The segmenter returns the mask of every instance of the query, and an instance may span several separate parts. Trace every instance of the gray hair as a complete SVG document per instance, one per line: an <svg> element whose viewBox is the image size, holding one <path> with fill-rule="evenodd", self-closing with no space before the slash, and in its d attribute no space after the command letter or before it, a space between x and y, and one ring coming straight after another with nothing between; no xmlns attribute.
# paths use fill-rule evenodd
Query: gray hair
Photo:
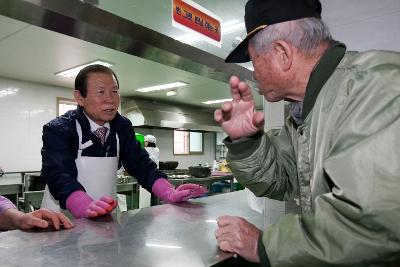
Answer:
<svg viewBox="0 0 400 267"><path fill-rule="evenodd" d="M254 37L250 39L250 42L255 49L255 52L259 54L270 48L274 41L278 40L282 40L292 44L302 53L308 56L312 56L313 52L322 44L334 42L328 28L322 20L310 17L291 21L274 24L269 26L258 33Z"/></svg>

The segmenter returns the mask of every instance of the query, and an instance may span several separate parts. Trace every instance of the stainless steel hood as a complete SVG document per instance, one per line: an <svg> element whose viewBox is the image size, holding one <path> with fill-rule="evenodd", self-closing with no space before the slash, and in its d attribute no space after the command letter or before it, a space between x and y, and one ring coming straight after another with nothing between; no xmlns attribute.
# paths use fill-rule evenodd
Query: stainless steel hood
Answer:
<svg viewBox="0 0 400 267"><path fill-rule="evenodd" d="M53 31L116 50L196 74L205 77L226 83L232 74L253 83L253 76L251 71L236 64L226 64L223 59L159 33L128 20L86 3L93 3L97 1L91 0L80 1L64 0L0 0L0 15L6 16L15 19Z"/></svg>
<svg viewBox="0 0 400 267"><path fill-rule="evenodd" d="M121 104L122 114L132 121L133 126L148 126L166 128L171 128L175 129L179 128L202 131L222 132L222 129L214 120L213 110L201 109L182 105L176 106L172 104L163 103L141 99L135 99L123 98Z"/></svg>

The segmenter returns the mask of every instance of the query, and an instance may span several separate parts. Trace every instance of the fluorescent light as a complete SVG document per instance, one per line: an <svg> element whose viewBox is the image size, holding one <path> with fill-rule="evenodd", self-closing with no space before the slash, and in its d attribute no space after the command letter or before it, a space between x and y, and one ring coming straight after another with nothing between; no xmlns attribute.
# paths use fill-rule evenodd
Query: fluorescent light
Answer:
<svg viewBox="0 0 400 267"><path fill-rule="evenodd" d="M17 88L8 88L0 90L0 97L6 97L4 96L14 95L18 93L19 89Z"/></svg>
<svg viewBox="0 0 400 267"><path fill-rule="evenodd" d="M245 23L243 22L239 22L239 20L233 20L221 24L221 33L222 35L231 33L245 28ZM174 38L174 39L184 43L191 44L203 40L203 37L200 36L196 34L184 34L186 35L179 36Z"/></svg>
<svg viewBox="0 0 400 267"><path fill-rule="evenodd" d="M188 83L182 82L173 82L171 83L163 84L154 86L146 87L138 89L135 91L144 92L158 91L161 90L170 89L174 88L181 87L188 85Z"/></svg>
<svg viewBox="0 0 400 267"><path fill-rule="evenodd" d="M175 90L170 90L172 91L167 91L166 95L169 96L176 96L177 95L177 91Z"/></svg>
<svg viewBox="0 0 400 267"><path fill-rule="evenodd" d="M35 109L37 110L33 109L35 110L30 111L30 115L35 115L45 112L45 110L43 109Z"/></svg>
<svg viewBox="0 0 400 267"><path fill-rule="evenodd" d="M230 98L228 99L212 100L203 102L201 103L208 104L213 104L225 102L231 101L234 99Z"/></svg>
<svg viewBox="0 0 400 267"><path fill-rule="evenodd" d="M164 245L155 244L151 244L147 243L145 245L149 247L152 247L165 248L178 249L183 247L180 246Z"/></svg>
<svg viewBox="0 0 400 267"><path fill-rule="evenodd" d="M201 39L198 35L190 34L186 34L175 38L175 40L180 41L180 42L189 44L191 43L195 43L202 40L202 37Z"/></svg>
<svg viewBox="0 0 400 267"><path fill-rule="evenodd" d="M79 72L82 69L87 66L97 64L103 65L107 67L111 67L112 65L112 64L101 60L98 60L82 65L72 68L54 74L67 78L72 78L76 76Z"/></svg>
<svg viewBox="0 0 400 267"><path fill-rule="evenodd" d="M218 222L214 219L210 219L205 221L208 223L216 223Z"/></svg>
<svg viewBox="0 0 400 267"><path fill-rule="evenodd" d="M222 28L222 34L227 34L238 31L245 28L245 24L243 21L242 23L238 23L233 25L228 26L224 28Z"/></svg>
<svg viewBox="0 0 400 267"><path fill-rule="evenodd" d="M230 21L226 22L225 22L221 24L223 28L224 27L228 27L236 24L239 23L239 20L237 19L233 20Z"/></svg>

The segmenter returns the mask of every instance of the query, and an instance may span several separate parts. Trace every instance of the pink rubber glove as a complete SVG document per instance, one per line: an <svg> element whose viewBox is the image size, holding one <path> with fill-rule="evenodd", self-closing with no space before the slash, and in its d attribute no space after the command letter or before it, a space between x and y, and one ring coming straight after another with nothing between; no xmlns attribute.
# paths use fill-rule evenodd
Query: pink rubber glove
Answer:
<svg viewBox="0 0 400 267"><path fill-rule="evenodd" d="M208 190L203 186L201 186L197 184L192 184L188 183L190 184L184 184L180 185L175 189L178 191L190 190L191 193L189 197L190 198L202 196L208 192ZM184 200L185 201L188 199Z"/></svg>
<svg viewBox="0 0 400 267"><path fill-rule="evenodd" d="M174 187L168 180L164 178L160 178L153 184L152 191L157 197L166 202L171 203L187 201L188 199L205 194L208 191L203 187L199 185L189 184L180 185L176 190Z"/></svg>
<svg viewBox="0 0 400 267"><path fill-rule="evenodd" d="M98 200L94 200L85 192L80 190L76 191L69 196L66 202L66 206L67 208L75 218L87 218L96 217L107 214L111 213L115 208L117 206L117 202L110 196L103 196Z"/></svg>

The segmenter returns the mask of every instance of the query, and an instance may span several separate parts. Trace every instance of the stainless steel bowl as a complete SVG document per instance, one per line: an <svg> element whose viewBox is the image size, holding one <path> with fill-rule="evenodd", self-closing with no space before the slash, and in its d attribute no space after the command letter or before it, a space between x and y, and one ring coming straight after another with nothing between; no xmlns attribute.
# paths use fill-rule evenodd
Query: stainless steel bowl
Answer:
<svg viewBox="0 0 400 267"><path fill-rule="evenodd" d="M117 184L122 184L129 183L130 181L130 177L128 176L120 176L122 177L117 177L117 181L116 179Z"/></svg>

